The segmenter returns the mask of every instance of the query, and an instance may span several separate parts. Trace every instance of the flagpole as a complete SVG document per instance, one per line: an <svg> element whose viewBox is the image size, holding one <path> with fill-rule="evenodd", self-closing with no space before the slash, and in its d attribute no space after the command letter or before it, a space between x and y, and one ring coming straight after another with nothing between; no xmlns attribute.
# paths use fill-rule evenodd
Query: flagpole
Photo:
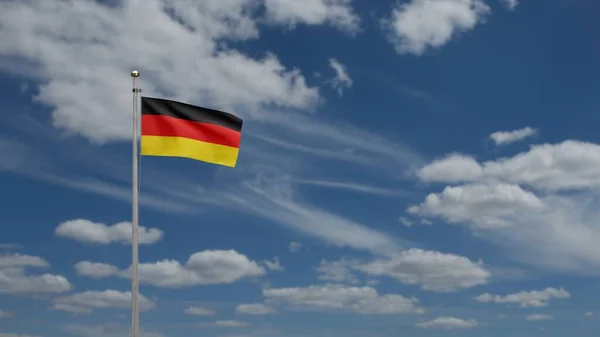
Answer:
<svg viewBox="0 0 600 337"><path fill-rule="evenodd" d="M137 80L141 73L134 69L131 73L133 84L133 121L132 154L132 264L131 271L132 275L131 306L131 337L139 337L139 320L138 297L139 291L138 268L139 261L138 257L139 235L139 177L138 162L139 158L138 141L139 110L138 109L139 95L141 91L137 86Z"/></svg>

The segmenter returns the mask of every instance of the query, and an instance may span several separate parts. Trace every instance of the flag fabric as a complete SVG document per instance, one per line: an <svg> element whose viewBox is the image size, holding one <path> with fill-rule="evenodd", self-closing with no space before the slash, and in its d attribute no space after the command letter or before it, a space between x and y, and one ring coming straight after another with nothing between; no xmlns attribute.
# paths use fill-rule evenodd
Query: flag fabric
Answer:
<svg viewBox="0 0 600 337"><path fill-rule="evenodd" d="M230 167L235 167L237 161L241 138L241 133L243 121L234 115L224 112L164 99L142 97L141 114L141 154L147 156L163 156L188 158Z"/></svg>

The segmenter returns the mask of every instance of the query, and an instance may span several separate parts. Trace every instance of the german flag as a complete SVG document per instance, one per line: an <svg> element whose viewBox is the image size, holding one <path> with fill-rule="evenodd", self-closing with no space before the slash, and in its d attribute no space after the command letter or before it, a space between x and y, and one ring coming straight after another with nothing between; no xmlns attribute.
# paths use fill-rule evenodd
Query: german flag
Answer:
<svg viewBox="0 0 600 337"><path fill-rule="evenodd" d="M234 115L224 112L164 99L142 97L141 155L150 156L163 156L188 158L230 167L235 167L237 161L241 138L242 120Z"/></svg>

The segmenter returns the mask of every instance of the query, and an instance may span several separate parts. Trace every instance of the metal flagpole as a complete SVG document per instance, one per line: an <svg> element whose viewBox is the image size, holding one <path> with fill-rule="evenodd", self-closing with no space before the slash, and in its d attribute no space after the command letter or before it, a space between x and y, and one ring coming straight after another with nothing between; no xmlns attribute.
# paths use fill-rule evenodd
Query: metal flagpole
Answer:
<svg viewBox="0 0 600 337"><path fill-rule="evenodd" d="M137 88L137 80L140 74L137 70L132 70L131 75L133 82L133 130L132 151L133 155L132 160L132 264L131 271L132 275L131 306L131 337L139 337L139 320L138 297L139 291L138 268L139 261L138 258L139 234L139 179L138 162L139 158L138 143L138 137L139 113L138 108L139 96L141 89Z"/></svg>

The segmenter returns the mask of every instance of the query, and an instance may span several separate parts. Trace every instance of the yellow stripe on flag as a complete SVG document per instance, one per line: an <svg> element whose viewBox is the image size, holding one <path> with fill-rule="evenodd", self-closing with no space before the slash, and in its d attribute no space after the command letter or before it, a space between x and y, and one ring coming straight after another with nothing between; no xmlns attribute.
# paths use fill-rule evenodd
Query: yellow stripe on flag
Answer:
<svg viewBox="0 0 600 337"><path fill-rule="evenodd" d="M154 156L177 157L187 158L230 167L235 167L237 160L239 149L232 147L195 140L187 138L179 137L149 136L141 136L141 154L147 156Z"/></svg>

